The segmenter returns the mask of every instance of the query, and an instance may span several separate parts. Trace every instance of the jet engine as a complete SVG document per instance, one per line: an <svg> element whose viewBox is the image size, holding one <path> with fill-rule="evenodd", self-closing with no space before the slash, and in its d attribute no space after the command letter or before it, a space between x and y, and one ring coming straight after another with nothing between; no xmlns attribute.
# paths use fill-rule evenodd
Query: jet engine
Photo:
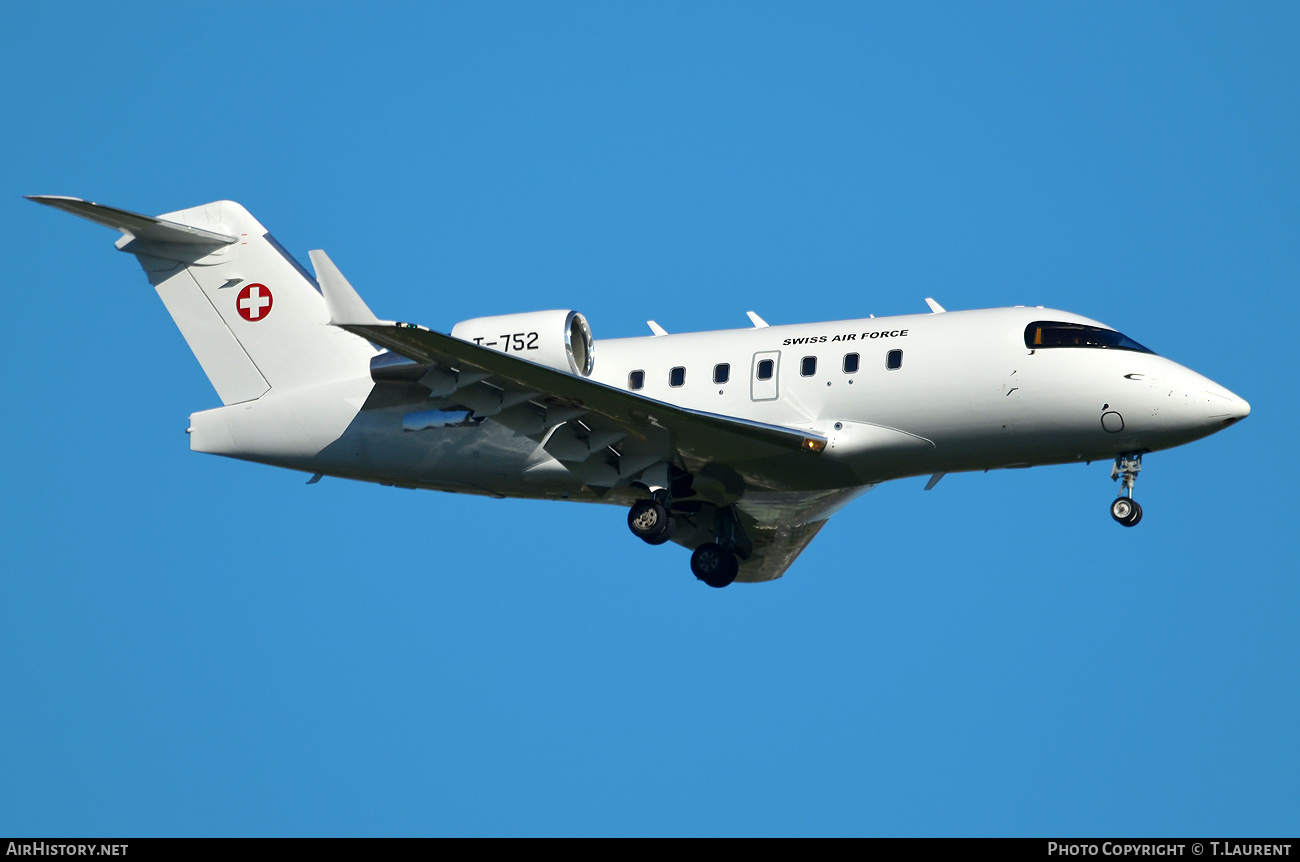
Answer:
<svg viewBox="0 0 1300 862"><path fill-rule="evenodd" d="M553 310L509 315L475 318L457 323L450 333L453 337L522 358L536 363L584 377L590 376L594 366L594 342L590 328L584 316L572 310Z"/></svg>

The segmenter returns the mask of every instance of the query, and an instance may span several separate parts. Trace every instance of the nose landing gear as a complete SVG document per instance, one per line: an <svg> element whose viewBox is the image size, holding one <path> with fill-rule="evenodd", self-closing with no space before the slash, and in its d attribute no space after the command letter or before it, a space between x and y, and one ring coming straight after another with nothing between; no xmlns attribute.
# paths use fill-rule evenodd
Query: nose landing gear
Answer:
<svg viewBox="0 0 1300 862"><path fill-rule="evenodd" d="M1111 505L1111 516L1124 527L1135 527L1142 517L1142 508L1132 497L1136 476L1141 470L1141 454L1127 454L1116 457L1111 476L1112 480L1120 480L1122 486L1121 495Z"/></svg>
<svg viewBox="0 0 1300 862"><path fill-rule="evenodd" d="M1120 524L1127 527L1135 526L1142 518L1142 510L1139 504L1130 498L1119 497L1111 505L1111 515Z"/></svg>

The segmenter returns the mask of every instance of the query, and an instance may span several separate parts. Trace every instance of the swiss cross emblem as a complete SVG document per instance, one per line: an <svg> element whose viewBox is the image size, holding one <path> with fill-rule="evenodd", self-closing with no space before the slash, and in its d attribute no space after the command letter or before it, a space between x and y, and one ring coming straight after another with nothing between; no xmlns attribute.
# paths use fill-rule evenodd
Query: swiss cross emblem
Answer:
<svg viewBox="0 0 1300 862"><path fill-rule="evenodd" d="M255 322L265 318L270 313L273 302L272 294L264 284L253 283L245 286L238 294L236 305L239 314L246 320Z"/></svg>

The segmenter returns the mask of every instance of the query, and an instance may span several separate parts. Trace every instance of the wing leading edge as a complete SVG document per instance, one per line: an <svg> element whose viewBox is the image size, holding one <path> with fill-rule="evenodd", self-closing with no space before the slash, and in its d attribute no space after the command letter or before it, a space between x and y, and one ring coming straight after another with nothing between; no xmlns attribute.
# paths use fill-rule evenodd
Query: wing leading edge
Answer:
<svg viewBox="0 0 1300 862"><path fill-rule="evenodd" d="M647 421L658 427L671 427L675 423L686 423L716 432L739 435L744 443L759 443L782 450L800 450L816 454L824 448L827 438L813 432L684 408L563 372L411 324L381 324L343 325L345 329L367 338L413 360L462 369L466 366L491 373L523 386L547 392L620 422L633 424Z"/></svg>

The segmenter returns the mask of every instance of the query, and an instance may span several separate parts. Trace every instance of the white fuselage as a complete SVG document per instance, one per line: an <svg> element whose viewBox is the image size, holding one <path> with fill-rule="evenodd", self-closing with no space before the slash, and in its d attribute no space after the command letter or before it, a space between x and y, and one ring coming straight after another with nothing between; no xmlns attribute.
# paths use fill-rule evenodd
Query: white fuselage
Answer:
<svg viewBox="0 0 1300 862"><path fill-rule="evenodd" d="M632 372L642 372L640 395L697 410L819 432L830 440L819 460L827 469L791 469L776 491L844 491L904 476L1096 460L1168 448L1209 435L1249 413L1246 402L1212 381L1161 356L1133 350L1075 347L1029 348L1025 326L1039 320L1101 325L1068 312L1037 308L1004 308L597 341L592 379L620 389L633 386ZM402 417L422 407L407 400L386 405L363 367L354 379L269 394L258 400L193 415L192 448L308 471L397 485L508 496L625 502L628 495L596 493L548 455L538 442L494 423L404 431ZM727 382L714 383L716 366L729 365ZM847 354L857 354L857 370L845 372ZM887 367L890 351L901 351L896 368Z"/></svg>

